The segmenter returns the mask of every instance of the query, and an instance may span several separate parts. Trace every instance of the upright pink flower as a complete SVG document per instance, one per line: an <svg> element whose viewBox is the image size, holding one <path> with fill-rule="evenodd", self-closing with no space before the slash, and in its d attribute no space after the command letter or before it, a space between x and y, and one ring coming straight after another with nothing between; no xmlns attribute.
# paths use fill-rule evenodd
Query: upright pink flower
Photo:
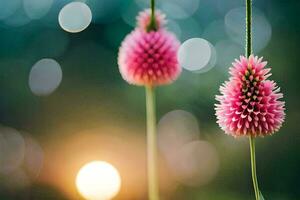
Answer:
<svg viewBox="0 0 300 200"><path fill-rule="evenodd" d="M157 149L157 143L155 97L155 86L172 83L179 76L181 69L177 60L177 52L180 44L174 35L165 29L165 16L160 12L155 10L155 0L150 0L151 10L146 10L140 13L137 19L137 26L123 41L119 50L118 63L120 73L124 80L131 84L145 86L146 98L147 139L147 163L148 185L148 200L159 200L159 184L157 172L157 164L158 160Z"/></svg>
<svg viewBox="0 0 300 200"><path fill-rule="evenodd" d="M221 96L216 96L217 101L219 101L215 108L219 126L228 134L235 136L247 135L250 136L263 136L272 134L280 129L285 117L284 109L284 102L280 100L283 96L279 88L274 81L266 80L270 75L270 68L265 68L267 62L262 62L262 58L254 57L252 54L248 59L243 56L240 57L240 60L235 60L232 67L230 69L231 78L220 87Z"/></svg>
<svg viewBox="0 0 300 200"><path fill-rule="evenodd" d="M146 10L141 12L137 18L137 26L123 41L119 50L118 64L120 72L124 80L131 84L138 85L147 85L154 86L168 84L174 81L179 76L181 69L177 60L177 51L180 45L180 44L174 35L166 30L164 26L165 22L164 15L157 11L155 12L156 30L146 31L151 20L150 10Z"/></svg>

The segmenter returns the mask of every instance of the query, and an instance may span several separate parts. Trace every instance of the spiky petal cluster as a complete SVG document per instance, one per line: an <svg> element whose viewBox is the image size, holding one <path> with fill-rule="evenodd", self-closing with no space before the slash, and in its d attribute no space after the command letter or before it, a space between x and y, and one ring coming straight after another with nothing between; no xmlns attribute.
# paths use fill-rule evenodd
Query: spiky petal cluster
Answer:
<svg viewBox="0 0 300 200"><path fill-rule="evenodd" d="M262 58L254 57L252 54L248 59L242 56L241 55L240 60L235 60L232 67L230 69L231 78L220 87L221 96L216 96L217 101L219 101L215 108L219 126L228 134L235 136L249 135L254 136L261 136L270 135L279 130L285 118L284 107L284 102L280 100L283 96L279 89L274 81L266 80L270 75L270 68L265 68L267 62L262 62Z"/></svg>
<svg viewBox="0 0 300 200"><path fill-rule="evenodd" d="M136 19L137 19L137 27L143 30L147 30L149 23L150 25L151 19L151 10L149 9L147 9L142 12L140 12ZM155 10L155 16L156 28L158 29L163 28L166 24L165 13L164 15L161 11L157 10L156 12Z"/></svg>
<svg viewBox="0 0 300 200"><path fill-rule="evenodd" d="M126 37L122 43L119 52L118 63L120 72L124 80L131 84L140 85L153 85L151 86L168 84L174 81L179 76L181 69L177 60L177 53L180 43L173 34L167 31L164 27L164 17L160 12L156 12L156 30L147 31L147 28L150 22L150 14L149 9L145 11L141 12L137 18L138 26L128 35Z"/></svg>

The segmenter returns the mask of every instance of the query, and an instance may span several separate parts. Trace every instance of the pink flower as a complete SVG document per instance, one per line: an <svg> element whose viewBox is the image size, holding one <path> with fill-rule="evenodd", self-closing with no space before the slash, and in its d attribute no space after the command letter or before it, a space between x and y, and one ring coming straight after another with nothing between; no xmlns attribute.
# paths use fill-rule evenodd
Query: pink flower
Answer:
<svg viewBox="0 0 300 200"><path fill-rule="evenodd" d="M178 77L181 72L181 69L177 60L177 53L180 43L173 34L169 32L163 27L164 23L164 17L160 12L156 12L156 18L157 30L147 32L147 27L150 22L150 10L145 11L140 13L139 17L137 17L138 21L138 27L128 35L126 37L122 43L119 52L118 63L120 72L124 80L131 84L140 85L159 85L168 84L174 81Z"/></svg>
<svg viewBox="0 0 300 200"><path fill-rule="evenodd" d="M150 24L151 16L151 10L149 9L147 9L142 12L141 11L137 17L137 27L141 28L143 30L147 30L148 25ZM155 13L156 25L157 29L159 29L166 25L165 14L164 14L158 10L156 10Z"/></svg>
<svg viewBox="0 0 300 200"><path fill-rule="evenodd" d="M252 54L248 59L243 56L240 57L240 60L236 60L232 67L230 69L231 78L220 87L221 96L216 96L216 100L220 103L215 105L216 115L218 120L217 122L222 129L228 134L235 136L247 135L256 136L261 136L270 135L279 130L285 118L284 107L284 102L280 100L283 96L279 88L274 81L266 80L270 75L270 68L264 68L268 62L262 62L262 58L254 57Z"/></svg>

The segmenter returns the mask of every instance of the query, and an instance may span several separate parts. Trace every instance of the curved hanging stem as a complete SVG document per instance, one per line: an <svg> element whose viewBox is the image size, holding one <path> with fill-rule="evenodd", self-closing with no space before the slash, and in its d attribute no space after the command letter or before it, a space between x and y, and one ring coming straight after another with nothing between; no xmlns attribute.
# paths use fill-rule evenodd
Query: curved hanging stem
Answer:
<svg viewBox="0 0 300 200"><path fill-rule="evenodd" d="M155 0L151 0L150 5L151 3L151 18L149 26L148 25L147 30L148 32L154 30L154 31L157 30L156 24L155 13Z"/></svg>
<svg viewBox="0 0 300 200"><path fill-rule="evenodd" d="M153 87L151 86L146 86L146 97L147 129L147 162L148 184L148 192L149 200L159 200L159 188L158 184L157 167L157 130L156 126L155 95L155 91Z"/></svg>

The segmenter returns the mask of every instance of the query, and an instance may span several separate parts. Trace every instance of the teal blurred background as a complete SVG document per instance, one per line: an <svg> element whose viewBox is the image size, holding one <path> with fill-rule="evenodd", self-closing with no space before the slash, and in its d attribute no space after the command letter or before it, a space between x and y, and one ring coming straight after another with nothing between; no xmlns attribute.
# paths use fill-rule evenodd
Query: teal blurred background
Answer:
<svg viewBox="0 0 300 200"><path fill-rule="evenodd" d="M121 190L115 199L147 199L146 187L145 130L145 100L143 88L130 85L123 81L118 71L117 58L119 44L133 28L138 11L148 7L148 0L83 0L92 10L93 20L89 27L78 33L68 33L59 26L58 15L63 6L72 0L0 0L0 119L2 134L0 138L0 165L5 166L0 168L0 200L82 199L75 189L75 175L83 164L92 160L105 160L113 164L120 172L123 181ZM227 70L233 60L243 53L243 12L244 0L157 0L157 7L166 13L169 20L169 30L174 32L181 42L194 37L200 37L209 41L215 47L217 60L213 68L205 73L195 73L185 70L174 84L157 88L157 107L158 121L167 113L174 110L184 110L191 114L199 125L197 140L206 141L214 152L214 162L208 162L210 153L204 152L197 166L202 173L195 175L197 180L192 180L193 174L187 180L176 177L176 165L180 165L181 160L170 164L161 151L161 189L164 199L179 200L246 200L254 199L251 180L248 142L247 138L235 139L222 133L217 124L214 114L215 96L221 83L228 78ZM260 187L266 199L277 200L300 200L300 155L299 120L300 116L298 75L300 28L299 16L300 2L296 0L285 1L277 0L253 0L256 24L254 28L254 51L256 55L264 57L272 68L272 77L278 84L285 96L287 117L282 129L272 137L261 138L257 139L257 164ZM43 58L55 59L62 69L62 81L54 92L46 96L40 96L33 93L29 86L29 76L32 66ZM31 11L25 8L26 2L40 5ZM13 132L19 139L7 136L7 132ZM7 138L17 147L6 145ZM183 157L181 162L193 161L194 157L185 161ZM17 151L19 144L25 146ZM15 166L11 169L7 162ZM167 125L172 127L172 121ZM14 128L7 131L7 127Z"/></svg>

